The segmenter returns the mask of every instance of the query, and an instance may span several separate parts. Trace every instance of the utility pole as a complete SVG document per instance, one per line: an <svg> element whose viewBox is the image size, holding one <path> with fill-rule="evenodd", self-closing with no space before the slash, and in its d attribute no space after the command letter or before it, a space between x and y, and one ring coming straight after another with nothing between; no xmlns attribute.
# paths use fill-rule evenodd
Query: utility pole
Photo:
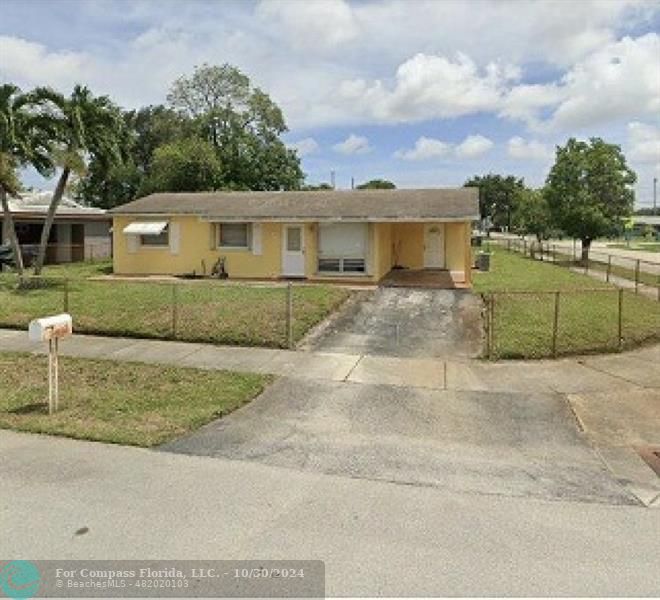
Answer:
<svg viewBox="0 0 660 600"><path fill-rule="evenodd" d="M353 190L355 186L354 185L354 177L351 177L351 189Z"/></svg>
<svg viewBox="0 0 660 600"><path fill-rule="evenodd" d="M335 183L335 171L333 170L331 170L330 175L331 182L331 186L333 190L336 188Z"/></svg>
<svg viewBox="0 0 660 600"><path fill-rule="evenodd" d="M655 216L655 214L657 210L657 177L653 177L653 213Z"/></svg>

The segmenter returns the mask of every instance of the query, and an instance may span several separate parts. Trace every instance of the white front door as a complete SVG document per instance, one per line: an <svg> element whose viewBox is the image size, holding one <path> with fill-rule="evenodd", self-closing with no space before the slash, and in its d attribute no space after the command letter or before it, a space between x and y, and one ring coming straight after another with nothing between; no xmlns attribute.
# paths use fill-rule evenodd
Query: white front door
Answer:
<svg viewBox="0 0 660 600"><path fill-rule="evenodd" d="M444 251L443 226L439 224L425 224L424 229L424 268L445 268Z"/></svg>
<svg viewBox="0 0 660 600"><path fill-rule="evenodd" d="M282 256L282 275L290 277L305 277L304 236L304 225L284 225L283 245Z"/></svg>

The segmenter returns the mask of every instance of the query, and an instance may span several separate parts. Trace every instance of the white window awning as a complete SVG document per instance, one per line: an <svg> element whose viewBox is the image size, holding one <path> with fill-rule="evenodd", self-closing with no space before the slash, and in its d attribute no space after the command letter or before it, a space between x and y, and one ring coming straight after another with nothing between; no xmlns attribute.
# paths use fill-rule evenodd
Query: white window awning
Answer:
<svg viewBox="0 0 660 600"><path fill-rule="evenodd" d="M131 223L123 229L123 233L129 235L160 235L168 226L168 221L159 221L157 222L135 222Z"/></svg>

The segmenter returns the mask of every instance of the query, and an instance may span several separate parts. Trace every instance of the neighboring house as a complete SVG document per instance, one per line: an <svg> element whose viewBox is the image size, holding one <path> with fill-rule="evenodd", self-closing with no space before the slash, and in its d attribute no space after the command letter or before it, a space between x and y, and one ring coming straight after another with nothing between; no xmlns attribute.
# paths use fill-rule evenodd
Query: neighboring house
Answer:
<svg viewBox="0 0 660 600"><path fill-rule="evenodd" d="M660 216L640 215L634 215L630 218L633 226L633 236L643 236L650 232L657 238L660 238Z"/></svg>
<svg viewBox="0 0 660 600"><path fill-rule="evenodd" d="M209 274L218 259L225 256L229 278L305 278L309 280L336 280L378 282L394 268L447 270L454 281L469 285L471 278L471 222L478 217L478 192L476 188L451 189L272 192L157 193L112 209L113 222L114 272L118 274Z"/></svg>
<svg viewBox="0 0 660 600"><path fill-rule="evenodd" d="M111 217L102 209L84 206L65 196L57 211L49 239L45 263L53 264L111 257ZM18 239L27 264L38 251L42 228L52 196L51 191L21 193L20 198L10 198L9 203ZM0 211L0 245L9 243L6 229L4 225L2 211Z"/></svg>

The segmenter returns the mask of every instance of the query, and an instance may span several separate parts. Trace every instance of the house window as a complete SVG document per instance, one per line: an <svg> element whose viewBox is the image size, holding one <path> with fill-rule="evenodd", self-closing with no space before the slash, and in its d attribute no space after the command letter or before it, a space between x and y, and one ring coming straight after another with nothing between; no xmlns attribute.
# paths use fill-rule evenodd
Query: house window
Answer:
<svg viewBox="0 0 660 600"><path fill-rule="evenodd" d="M248 249L250 246L250 228L248 223L221 223L218 227L218 246L222 248L227 248Z"/></svg>
<svg viewBox="0 0 660 600"><path fill-rule="evenodd" d="M348 273L361 274L366 273L366 261L368 242L368 226L364 223L343 223L339 224L322 224L319 229L318 271L322 273Z"/></svg>
<svg viewBox="0 0 660 600"><path fill-rule="evenodd" d="M169 227L166 227L163 231L158 234L152 234L140 235L140 244L143 246L154 246L158 247L165 246L169 246Z"/></svg>

